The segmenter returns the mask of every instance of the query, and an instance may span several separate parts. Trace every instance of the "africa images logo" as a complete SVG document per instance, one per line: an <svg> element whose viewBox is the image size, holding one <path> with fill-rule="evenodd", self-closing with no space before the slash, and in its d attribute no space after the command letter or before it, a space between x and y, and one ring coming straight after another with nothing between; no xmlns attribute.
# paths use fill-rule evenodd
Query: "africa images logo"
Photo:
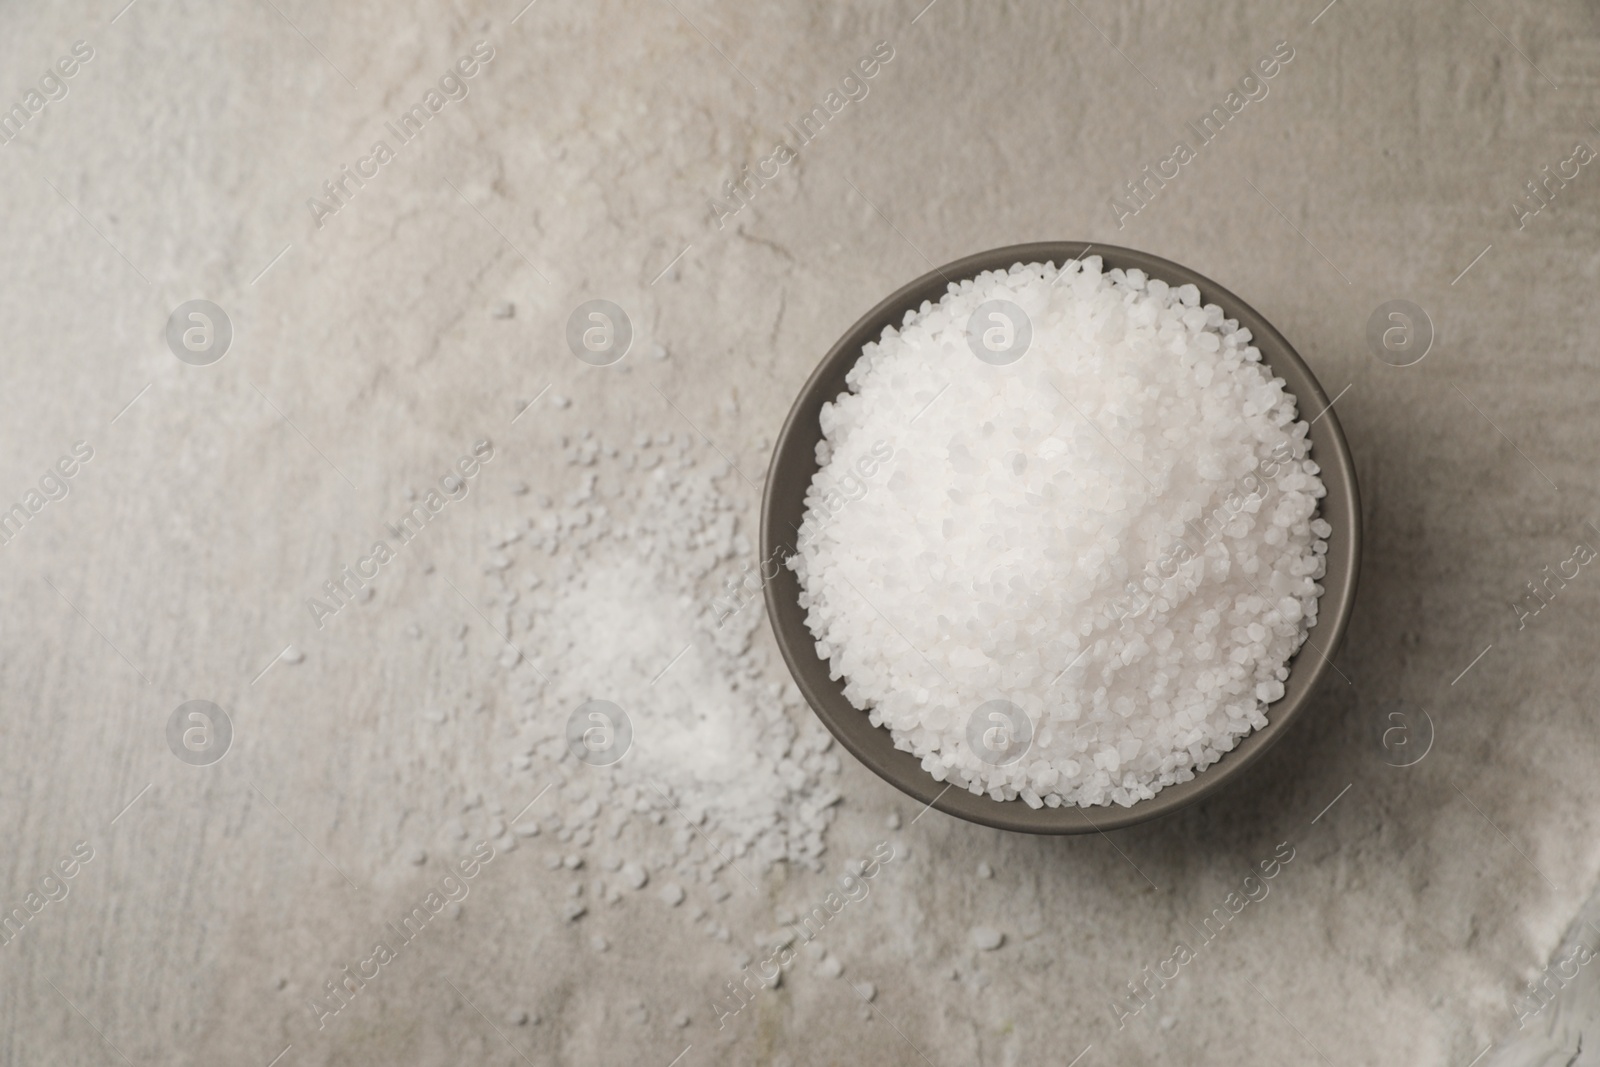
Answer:
<svg viewBox="0 0 1600 1067"><path fill-rule="evenodd" d="M467 82L478 74L496 57L494 47L483 40L473 46L470 54L461 58L437 80L437 87L428 88L420 100L401 113L394 121L385 123L385 128L400 147L408 144L420 135L424 126L449 103L464 101L471 92ZM335 178L323 183L323 193L326 199L308 198L306 204L319 230L323 228L327 218L339 212L369 180L376 178L383 167L398 157L396 151L384 138L374 142L368 155L357 159L354 170L348 165L341 166Z"/></svg>

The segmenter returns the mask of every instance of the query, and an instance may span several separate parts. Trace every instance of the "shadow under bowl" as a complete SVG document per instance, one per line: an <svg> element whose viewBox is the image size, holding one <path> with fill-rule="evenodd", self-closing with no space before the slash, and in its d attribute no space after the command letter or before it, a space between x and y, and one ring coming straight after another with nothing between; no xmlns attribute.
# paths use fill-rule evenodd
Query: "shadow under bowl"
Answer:
<svg viewBox="0 0 1600 1067"><path fill-rule="evenodd" d="M1299 419L1311 418L1312 458L1319 464L1326 491L1318 512L1331 526L1316 627L1291 662L1284 695L1267 709L1268 725L1247 735L1219 760L1187 782L1171 785L1131 806L1030 808L1021 800L1001 801L935 780L912 754L895 749L889 729L877 727L843 695L843 680L830 679L828 662L818 657L798 599L801 591L797 576L785 565L764 586L765 603L779 647L801 693L836 740L875 773L920 803L968 821L1005 830L1044 834L1078 834L1125 827L1170 814L1215 792L1254 765L1304 711L1347 628L1355 597L1361 536L1359 499L1350 451L1326 392L1286 339L1256 311L1232 293L1191 269L1137 250L1079 242L1042 242L1005 247L968 256L920 277L889 296L860 319L827 353L797 397L776 443L764 491L761 518L761 560L782 560L794 554L794 537L805 513L805 494L818 469L814 448L822 436L819 419L822 406L847 391L846 376L867 342L878 340L885 326L900 326L907 311L941 299L950 283L1020 263L1049 262L1061 264L1085 254L1086 247L1103 259L1103 270L1136 268L1173 286L1192 283L1200 290L1202 303L1215 303L1250 332L1264 363L1297 399Z"/></svg>

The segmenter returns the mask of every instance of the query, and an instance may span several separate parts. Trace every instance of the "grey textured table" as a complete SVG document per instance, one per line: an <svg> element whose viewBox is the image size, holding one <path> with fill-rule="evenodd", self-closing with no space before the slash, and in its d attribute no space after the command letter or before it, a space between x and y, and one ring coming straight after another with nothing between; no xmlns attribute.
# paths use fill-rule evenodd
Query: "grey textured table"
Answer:
<svg viewBox="0 0 1600 1067"><path fill-rule="evenodd" d="M296 0L106 2L0 8L0 108L20 107L1 147L0 501L29 512L1 549L0 902L12 909L63 861L75 874L0 950L0 1064L667 1063L1376 1063L1567 1062L1594 996L1526 1017L1526 984L1557 958L1600 873L1593 653L1598 580L1587 567L1520 620L1517 600L1595 532L1596 175L1574 146L1600 144L1600 14L1581 2L1313 3L798 5L674 1L323 5ZM824 350L880 293L970 251L1047 237L1129 244L1190 265L1249 299L1298 346L1336 401L1361 474L1368 544L1355 623L1315 711L1242 788L1163 822L1107 836L1039 841L928 816L848 761L827 855L836 862L890 836L903 854L828 938L842 981L806 960L721 1030L708 1003L782 903L809 899L826 875L782 868L719 907L731 941L707 938L647 893L571 925L554 916L561 883L537 840L497 860L456 919L409 951L324 1031L304 1003L437 873L444 824L473 790L513 813L498 709L429 729L417 706L486 700L498 645L441 579L475 593L485 531L549 473L563 434L694 426L754 474L794 392ZM497 457L419 552L386 569L373 603L318 630L305 600L478 438L493 439ZM1295 855L1261 899L1121 1023L1114 1004L1283 842ZM764 160L880 41L893 58L735 213L724 185ZM572 307L598 295L623 304L640 334L619 368L585 367L562 337ZM198 698L229 710L233 749L206 768L175 760L164 734L175 707ZM216 302L233 324L230 350L208 367L178 361L163 336L170 313L192 298ZM1420 306L1436 334L1422 362L1394 367L1367 346L1368 318L1391 299ZM412 136L372 149L480 41L473 73ZM1415 766L1395 767L1394 700L1425 711L1433 746ZM573 401L512 416L546 388ZM1282 42L1274 77L1239 85ZM973 948L975 925L1004 933L1000 949ZM465 660L449 633L470 621Z"/></svg>

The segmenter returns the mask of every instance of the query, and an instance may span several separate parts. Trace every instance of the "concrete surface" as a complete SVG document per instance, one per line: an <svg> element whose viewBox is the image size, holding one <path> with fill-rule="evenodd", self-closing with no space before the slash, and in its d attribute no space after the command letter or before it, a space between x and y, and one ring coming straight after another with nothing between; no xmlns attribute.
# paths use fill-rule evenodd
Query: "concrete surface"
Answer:
<svg viewBox="0 0 1600 1067"><path fill-rule="evenodd" d="M63 862L76 874L0 953L0 1061L7 1064L772 1063L1372 1063L1457 1065L1572 1055L1591 995L1518 1026L1518 998L1563 948L1600 875L1593 652L1600 581L1586 567L1520 629L1513 601L1595 532L1596 173L1587 165L1519 228L1522 187L1599 140L1600 12L1580 2L1110 4L600 2L344 4L106 0L0 8L0 104L18 102L79 39L95 53L0 152L0 301L8 326L0 367L0 499L19 502L79 440L94 454L1 551L0 898L11 908ZM884 292L968 251L1044 237L1130 244L1188 264L1243 295L1284 330L1333 394L1360 467L1368 540L1358 613L1317 711L1242 788L1153 826L1076 840L1029 840L926 815L848 760L825 873L781 869L714 908L725 943L646 893L567 924L545 837L494 859L456 919L427 932L323 1030L305 1006L457 853L444 824L517 811L493 661L500 647L462 600L482 595L485 532L513 512L515 482L554 482L561 435L695 427L755 478L791 396L829 343ZM806 958L720 1030L710 1003L782 907L806 907L844 863L883 838L901 854L827 935L842 981ZM485 436L498 456L418 551L387 568L373 602L316 628L304 602L424 485ZM895 56L819 138L720 230L708 204L881 41ZM321 225L306 205L479 40L495 51L468 87ZM1122 229L1111 202L1281 41L1294 59ZM1282 845L1294 855L1256 902L1121 1025L1112 1005ZM568 312L594 295L623 304L640 336L618 368L585 367L562 342ZM231 350L210 367L180 363L163 339L169 314L195 297L217 302L234 324ZM1423 307L1438 336L1420 364L1388 366L1364 340L1373 310L1399 298ZM220 763L189 767L167 749L167 720L191 698L226 708L235 737ZM438 733L418 723L419 706L488 707ZM977 926L1004 933L1000 949L974 948Z"/></svg>

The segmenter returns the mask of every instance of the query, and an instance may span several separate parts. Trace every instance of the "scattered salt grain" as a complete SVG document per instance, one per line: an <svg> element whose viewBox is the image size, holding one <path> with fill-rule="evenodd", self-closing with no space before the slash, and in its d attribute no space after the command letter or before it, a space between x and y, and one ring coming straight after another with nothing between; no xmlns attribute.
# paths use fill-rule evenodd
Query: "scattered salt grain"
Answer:
<svg viewBox="0 0 1600 1067"><path fill-rule="evenodd" d="M527 658L506 657L501 704L519 709L515 750L529 757L502 764L534 780L529 796L547 787L543 828L575 851L596 841L622 841L644 869L674 868L683 884L704 883L729 860L748 878L781 861L818 869L832 810L839 764L829 735L811 714L763 635L765 620L759 598L732 589L755 564L753 539L744 525L751 506L746 487L709 446L673 431L639 430L631 448L620 448L589 432L562 439L567 469L544 475L543 493L510 498L522 520L494 519L490 544L504 543L506 528L521 530L517 553L495 552L483 597L495 624ZM588 765L576 759L567 734L569 718L589 700L606 700L624 712L633 742L615 760ZM669 461L646 475L627 466L643 454ZM669 819L669 836L652 829Z"/></svg>
<svg viewBox="0 0 1600 1067"><path fill-rule="evenodd" d="M991 951L1000 948L1004 941L1004 933L991 927L979 926L971 929L969 937L973 945L980 950Z"/></svg>

